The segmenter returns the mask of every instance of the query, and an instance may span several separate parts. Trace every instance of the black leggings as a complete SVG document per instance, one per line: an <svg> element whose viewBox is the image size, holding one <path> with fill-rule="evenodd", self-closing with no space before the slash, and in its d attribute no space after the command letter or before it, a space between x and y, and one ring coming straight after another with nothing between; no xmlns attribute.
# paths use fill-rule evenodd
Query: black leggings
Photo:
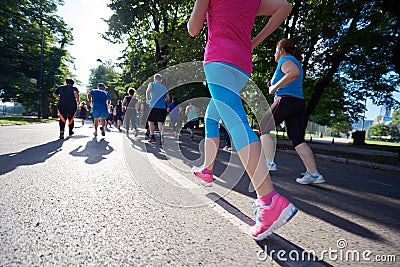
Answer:
<svg viewBox="0 0 400 267"><path fill-rule="evenodd" d="M280 97L275 97L274 102L271 107L264 115L260 122L259 127L261 135L264 134L268 134L272 130L273 130L284 121L287 133L289 138L292 142L295 147L305 141L304 137L305 133L304 122L305 117L306 107L304 99L299 98L291 96L278 96Z"/></svg>
<svg viewBox="0 0 400 267"><path fill-rule="evenodd" d="M70 130L71 132L74 127L74 119L77 108L76 107L70 108L71 107L66 107L58 106L58 111L60 119L59 122L60 132L64 132L64 131L67 119L68 121L69 132Z"/></svg>

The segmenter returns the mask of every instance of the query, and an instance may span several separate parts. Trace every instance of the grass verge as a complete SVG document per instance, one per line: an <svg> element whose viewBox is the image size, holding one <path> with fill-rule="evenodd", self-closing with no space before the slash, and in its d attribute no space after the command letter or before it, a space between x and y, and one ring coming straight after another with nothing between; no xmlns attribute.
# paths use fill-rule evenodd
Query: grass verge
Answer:
<svg viewBox="0 0 400 267"><path fill-rule="evenodd" d="M20 125L32 123L44 123L58 120L58 118L51 118L47 119L28 117L3 117L5 118L0 118L0 125Z"/></svg>

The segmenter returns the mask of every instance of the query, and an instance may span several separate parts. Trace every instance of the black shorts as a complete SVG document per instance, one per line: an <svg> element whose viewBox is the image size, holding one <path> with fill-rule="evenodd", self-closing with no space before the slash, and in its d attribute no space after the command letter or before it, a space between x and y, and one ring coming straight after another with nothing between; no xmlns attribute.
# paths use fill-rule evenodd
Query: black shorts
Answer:
<svg viewBox="0 0 400 267"><path fill-rule="evenodd" d="M165 122L167 113L166 109L158 108L152 108L150 111L148 118L148 121L157 122Z"/></svg>
<svg viewBox="0 0 400 267"><path fill-rule="evenodd" d="M122 122L122 114L117 114L119 115L114 115L113 120L118 121L116 120L121 120Z"/></svg>
<svg viewBox="0 0 400 267"><path fill-rule="evenodd" d="M189 129L199 128L199 120L192 120L188 122L187 122L184 127L185 128L191 128Z"/></svg>
<svg viewBox="0 0 400 267"><path fill-rule="evenodd" d="M264 115L259 124L259 129L261 134L267 134L274 129L284 121L287 133L289 138L292 142L295 147L303 142L304 142L305 129L304 124L305 117L306 107L304 99L299 98L291 96L279 96L274 99L274 102L268 111Z"/></svg>

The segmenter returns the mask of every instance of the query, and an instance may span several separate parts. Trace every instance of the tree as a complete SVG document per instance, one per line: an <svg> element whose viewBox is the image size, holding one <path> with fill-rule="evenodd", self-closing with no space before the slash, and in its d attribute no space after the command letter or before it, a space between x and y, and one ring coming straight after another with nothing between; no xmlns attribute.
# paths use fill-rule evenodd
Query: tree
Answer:
<svg viewBox="0 0 400 267"><path fill-rule="evenodd" d="M116 91L116 86L118 79L119 75L115 70L113 65L112 62L108 61L106 62L101 64L97 67L93 69L90 70L89 83L90 89L95 88L97 88L97 84L100 83L104 83L108 87L107 91L109 92L111 99L112 103L116 102L122 98L122 94L126 92L121 92L117 90Z"/></svg>
<svg viewBox="0 0 400 267"><path fill-rule="evenodd" d="M342 119L347 122L360 118L365 110L365 99L370 97L376 105L385 102L388 107L399 107L399 102L392 97L388 97L399 85L398 50L400 25L398 7L393 8L383 0L342 1L332 0L323 1L317 0L292 0L293 10L289 17L282 26L252 52L254 66L252 79L261 89L268 100L272 102L272 96L267 94L265 82L272 77L276 64L273 57L276 42L284 36L292 38L303 50L302 63L305 75L304 88L307 101L307 119L319 121L327 125L337 125L336 119ZM190 38L185 27L193 6L194 0L174 1L158 0L160 1L112 0L109 6L115 12L109 21L109 31L103 36L111 41L127 40L127 48L125 52L121 82L139 85L161 69L180 63L203 59L203 52L206 41L206 26L197 38ZM257 18L253 32L258 32L267 22L269 18Z"/></svg>
<svg viewBox="0 0 400 267"><path fill-rule="evenodd" d="M114 12L109 21L109 31L103 36L108 40L115 42L127 39L127 44L122 65L123 72L121 76L121 83L128 84L133 84L137 87L157 72L169 66L189 61L198 60L202 60L202 54L205 35L204 38L192 38L187 34L186 25L189 15L192 1L184 0L167 1L167 0L156 1L144 0L146 1L114 0L108 5Z"/></svg>
<svg viewBox="0 0 400 267"><path fill-rule="evenodd" d="M302 65L307 81L304 85L305 94L309 96L307 103L307 113L306 126L308 118L313 119L313 115L320 115L317 108L323 99L335 100L336 99L325 91L330 87L337 87L338 81L345 100L345 111L353 121L361 117L365 108L365 97L371 98L378 105L385 101L391 106L399 105L399 102L392 98L387 98L388 93L393 92L399 84L399 73L396 69L396 52L393 48L395 43L399 41L399 31L398 12L392 12L388 9L383 9L384 1L370 1L366 0L360 1L311 1L292 0L293 9L288 20L282 28L285 37L290 37L303 49ZM261 71L269 73L269 78L273 72L268 67L263 67ZM261 56L261 60L266 57L269 62L269 57ZM325 119L329 121L329 116L325 115ZM262 47L265 51L269 49ZM398 7L393 9L398 11ZM274 52L269 52L271 56Z"/></svg>
<svg viewBox="0 0 400 267"><path fill-rule="evenodd" d="M353 120L357 120L365 109L365 98L370 97L376 105L388 100L391 106L399 105L398 100L386 98L387 94L394 91L399 84L399 75L396 71L393 46L397 42L399 29L398 18L381 7L383 1L309 1L305 3L301 1L295 1L295 5L299 5L291 15L294 18L301 18L291 25L290 31L296 36L301 36L303 45L305 49L303 64L304 70L316 81L312 86L304 89L312 92L307 108L307 118L314 112L326 89L334 79L339 80L347 98L347 112Z"/></svg>
<svg viewBox="0 0 400 267"><path fill-rule="evenodd" d="M400 109L397 109L393 111L392 116L393 119L391 123L395 124L400 126Z"/></svg>
<svg viewBox="0 0 400 267"><path fill-rule="evenodd" d="M400 109L397 109L393 111L392 116L393 119L389 124L390 129L389 129L391 137L393 138L397 138L395 139L400 140Z"/></svg>
<svg viewBox="0 0 400 267"><path fill-rule="evenodd" d="M61 82L69 72L65 64L69 57L68 53L65 48L66 45L72 42L71 32L61 18L55 15L57 8L57 4L62 4L62 1L54 0L14 0L16 1L5 0L0 3L0 79L1 97L3 101L16 101L22 103L26 110L37 109L38 105L38 95L39 90L42 92L40 101L43 108L43 117L49 116L50 112L49 106L52 100L51 93L55 86ZM34 77L38 82L36 86L28 81Z"/></svg>
<svg viewBox="0 0 400 267"><path fill-rule="evenodd" d="M377 123L379 124L372 125L368 127L369 135L372 136L378 137L387 136L389 131L389 127L383 123Z"/></svg>
<svg viewBox="0 0 400 267"><path fill-rule="evenodd" d="M392 138L390 139L395 139L399 140L400 136L400 128L398 124L394 124L391 123L387 126L389 127L388 131L388 135Z"/></svg>

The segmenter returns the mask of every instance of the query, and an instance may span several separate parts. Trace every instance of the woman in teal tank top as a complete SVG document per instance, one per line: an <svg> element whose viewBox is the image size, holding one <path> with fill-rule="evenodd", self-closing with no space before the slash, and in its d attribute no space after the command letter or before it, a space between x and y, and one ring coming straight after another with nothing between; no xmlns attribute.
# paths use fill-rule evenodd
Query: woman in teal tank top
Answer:
<svg viewBox="0 0 400 267"><path fill-rule="evenodd" d="M273 77L269 85L269 94L275 94L274 102L264 116L260 122L261 139L263 150L267 160L267 164L270 170L277 170L277 166L274 160L274 143L269 133L284 121L288 136L306 168L305 174L296 180L299 184L321 183L326 182L324 178L318 171L312 151L305 141L304 137L305 133L304 122L305 118L306 106L303 96L302 81L303 83L303 70L299 61L301 57L301 52L299 47L294 45L293 40L284 38L277 43L275 55L275 61L279 63Z"/></svg>

